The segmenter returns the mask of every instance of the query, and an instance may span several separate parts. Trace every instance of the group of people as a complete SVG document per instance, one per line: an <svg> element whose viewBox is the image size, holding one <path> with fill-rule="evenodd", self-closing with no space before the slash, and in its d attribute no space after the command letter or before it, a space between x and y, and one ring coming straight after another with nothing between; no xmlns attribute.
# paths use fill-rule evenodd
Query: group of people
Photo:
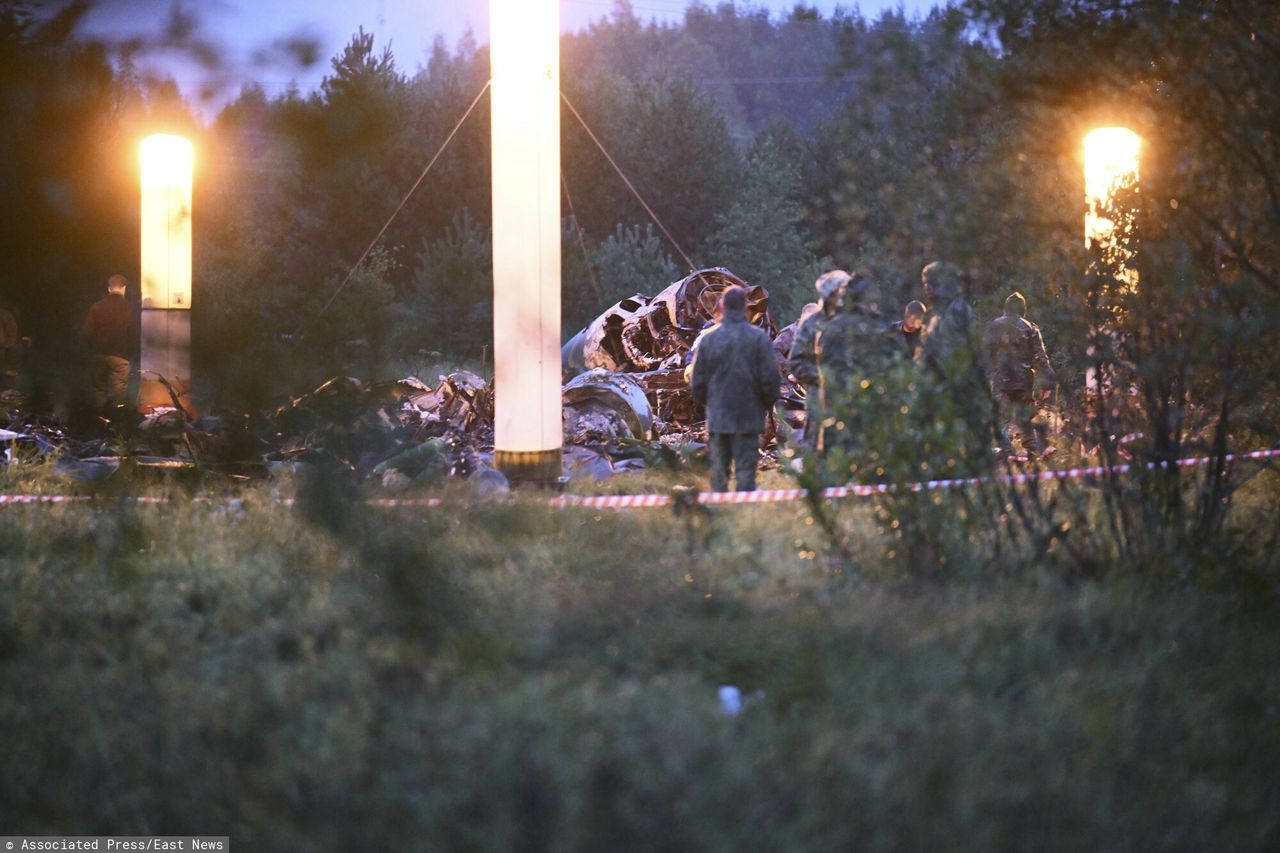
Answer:
<svg viewBox="0 0 1280 853"><path fill-rule="evenodd" d="M1003 314L988 324L975 348L973 307L965 300L963 273L953 265L936 261L923 268L921 278L924 301L912 300L904 307L901 319L889 324L881 315L878 288L868 277L836 269L821 275L815 283L818 299L801 313L785 368L805 390L806 410L803 444L820 455L841 439L826 413L847 411L849 393L860 377L873 377L899 359L911 362L943 382L976 365L983 370L1000 422L1000 449L1012 454L1015 436L1029 452L1048 454L1043 428L1035 422L1039 402L1052 393L1054 376L1039 327L1027 318L1026 299L1016 291L1006 298ZM747 322L745 290L730 287L723 294L720 322L701 334L693 349L689 378L694 397L706 407L712 490L726 491L731 467L738 491L754 490L760 435L779 393L779 369L767 333Z"/></svg>
<svg viewBox="0 0 1280 853"><path fill-rule="evenodd" d="M823 274L815 283L818 300L806 306L797 325L785 368L806 391L806 417L803 444L821 455L836 438L823 427L828 412L840 412L855 378L870 376L897 360L906 359L945 379L956 367L957 357L971 350L974 311L965 299L962 274L951 264L935 261L922 270L923 299L906 303L901 319L889 324L880 316L878 287L867 277L837 269ZM737 491L755 490L760 435L780 394L779 364L769 334L748 322L746 290L732 286L723 292L719 319L696 340L687 376L695 398L706 407L712 490L726 492L732 470ZM1054 376L1039 328L1026 317L1026 299L1015 291L1006 299L1003 314L988 324L981 338L980 357L1001 421L1001 444L1010 453L1015 434L1031 452L1045 452L1044 437L1035 420L1039 400L1051 392ZM126 296L127 280L120 274L109 278L106 294L91 307L82 332L93 353L94 397L99 409L124 405L138 337L138 309ZM0 314L1 353L18 341L12 315ZM927 302L939 307L931 314Z"/></svg>

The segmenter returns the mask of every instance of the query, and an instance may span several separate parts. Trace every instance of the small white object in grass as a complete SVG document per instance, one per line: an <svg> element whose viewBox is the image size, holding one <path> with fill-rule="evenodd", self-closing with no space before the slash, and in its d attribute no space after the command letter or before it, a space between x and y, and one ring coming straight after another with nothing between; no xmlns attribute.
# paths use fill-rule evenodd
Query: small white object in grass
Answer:
<svg viewBox="0 0 1280 853"><path fill-rule="evenodd" d="M722 685L719 689L719 697L722 711L728 716L734 717L741 713L743 706L743 701L741 692L738 687L731 685Z"/></svg>

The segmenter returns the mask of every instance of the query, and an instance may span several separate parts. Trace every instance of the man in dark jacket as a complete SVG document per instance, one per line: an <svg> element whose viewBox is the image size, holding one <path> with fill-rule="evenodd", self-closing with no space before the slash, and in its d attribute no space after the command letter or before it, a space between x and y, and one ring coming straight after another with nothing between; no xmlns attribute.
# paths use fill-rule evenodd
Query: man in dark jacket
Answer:
<svg viewBox="0 0 1280 853"><path fill-rule="evenodd" d="M1001 444L1004 452L1012 452L1012 431L1017 431L1028 450L1040 452L1044 446L1040 430L1034 422L1037 411L1036 392L1046 396L1053 387L1054 374L1049 362L1039 327L1025 318L1027 308L1025 298L1015 290L1006 300L1003 314L987 325L982 338L982 349L991 384L991 392L1000 412Z"/></svg>
<svg viewBox="0 0 1280 853"><path fill-rule="evenodd" d="M136 350L139 338L138 312L125 298L127 280L122 274L109 277L106 295L91 306L83 331L84 339L94 352L93 374L95 403L100 410L108 405L121 406L125 404L131 357Z"/></svg>
<svg viewBox="0 0 1280 853"><path fill-rule="evenodd" d="M727 491L729 471L732 462L738 491L754 491L760 434L764 427L766 413L778 398L780 375L768 334L748 322L746 314L746 291L737 286L726 289L722 297L722 316L719 324L702 335L695 352L691 377L691 390L697 400L706 406L708 441L711 459L711 487L714 492Z"/></svg>
<svg viewBox="0 0 1280 853"><path fill-rule="evenodd" d="M20 335L17 310L0 297L0 391L4 391L14 386L22 366L24 351L30 344L30 338Z"/></svg>

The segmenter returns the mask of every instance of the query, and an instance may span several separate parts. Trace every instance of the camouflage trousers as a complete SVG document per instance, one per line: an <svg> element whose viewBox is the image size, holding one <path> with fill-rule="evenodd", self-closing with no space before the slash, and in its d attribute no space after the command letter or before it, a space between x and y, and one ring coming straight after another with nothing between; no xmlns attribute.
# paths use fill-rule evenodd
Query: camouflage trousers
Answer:
<svg viewBox="0 0 1280 853"><path fill-rule="evenodd" d="M1027 451L1038 453L1043 450L1046 427L1035 422L1038 409L1032 391L1006 391L992 393L998 411L1001 449L1006 452L1012 452L1014 434L1018 435Z"/></svg>
<svg viewBox="0 0 1280 853"><path fill-rule="evenodd" d="M717 492L728 491L728 480L731 464L734 471L737 491L754 491L756 483L756 470L758 459L759 433L709 433L708 438L711 472L711 490Z"/></svg>
<svg viewBox="0 0 1280 853"><path fill-rule="evenodd" d="M821 425L822 417L820 398L820 387L818 383L806 386L805 409L805 421L803 437L804 449L810 451L817 451L820 445Z"/></svg>

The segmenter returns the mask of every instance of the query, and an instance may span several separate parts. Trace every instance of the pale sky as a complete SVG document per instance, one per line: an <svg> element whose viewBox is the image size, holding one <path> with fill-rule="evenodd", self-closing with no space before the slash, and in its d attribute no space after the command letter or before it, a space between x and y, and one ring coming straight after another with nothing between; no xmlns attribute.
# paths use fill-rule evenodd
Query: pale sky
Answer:
<svg viewBox="0 0 1280 853"><path fill-rule="evenodd" d="M377 50L390 41L399 69L410 74L425 63L431 44L439 34L452 49L469 26L480 44L486 42L489 0L99 0L87 23L90 32L116 40L139 36L158 37L175 6L200 21L196 36L215 44L224 62L223 89L215 101L233 97L243 83L257 82L272 96L295 82L305 91L315 88L330 69L329 59L338 53L360 26L375 35ZM808 0L804 4L829 15L838 7L860 9L863 15L874 20L883 10L902 8L910 18L925 14L936 4L930 0L859 0ZM153 51L146 67L156 67L177 79L185 94L193 100L210 75L191 63ZM560 0L562 30L577 31L612 12L615 0ZM636 15L643 20L680 21L689 0L631 0ZM307 68L282 60L281 44L293 37L302 37L318 44L317 62ZM779 16L794 7L797 0L760 0L738 3L739 8L764 8ZM704 0L704 5L715 9L720 0ZM264 60L263 53L276 61Z"/></svg>

